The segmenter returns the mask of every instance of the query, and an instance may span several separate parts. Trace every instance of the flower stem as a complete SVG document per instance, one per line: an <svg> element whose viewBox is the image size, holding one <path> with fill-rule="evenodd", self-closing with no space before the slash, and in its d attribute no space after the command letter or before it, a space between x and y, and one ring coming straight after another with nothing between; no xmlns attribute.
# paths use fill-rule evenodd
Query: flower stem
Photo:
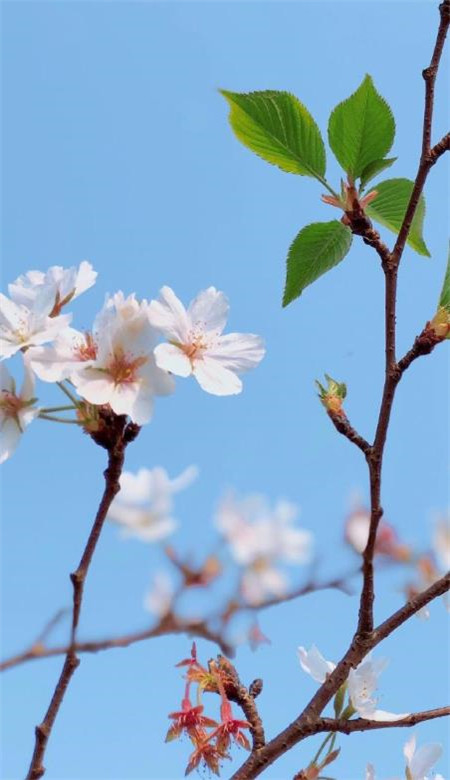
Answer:
<svg viewBox="0 0 450 780"><path fill-rule="evenodd" d="M72 402L75 406L79 406L79 401L64 384L63 382L57 382L56 384L59 386L62 391Z"/></svg>
<svg viewBox="0 0 450 780"><path fill-rule="evenodd" d="M44 413L40 413L39 416L40 419L61 423L70 424L81 425L80 421L72 419L66 419L51 415L46 414Z"/></svg>
<svg viewBox="0 0 450 780"><path fill-rule="evenodd" d="M60 406L41 408L41 412L46 414L49 413L63 411L67 411L72 410L78 408L74 405L72 404L70 405Z"/></svg>

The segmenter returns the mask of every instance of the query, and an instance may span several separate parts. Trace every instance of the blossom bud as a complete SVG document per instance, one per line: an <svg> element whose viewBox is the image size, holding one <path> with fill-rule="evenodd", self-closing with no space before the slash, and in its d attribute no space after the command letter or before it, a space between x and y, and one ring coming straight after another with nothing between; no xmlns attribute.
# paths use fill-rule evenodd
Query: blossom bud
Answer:
<svg viewBox="0 0 450 780"><path fill-rule="evenodd" d="M342 407L343 400L346 398L347 390L345 383L340 383L330 377L329 375L325 374L328 385L326 388L318 381L316 379L316 384L319 390L319 397L326 410L331 414L345 417L345 413Z"/></svg>
<svg viewBox="0 0 450 780"><path fill-rule="evenodd" d="M450 336L450 312L447 308L440 306L437 310L435 315L428 325L427 330L431 330L438 338L443 340Z"/></svg>

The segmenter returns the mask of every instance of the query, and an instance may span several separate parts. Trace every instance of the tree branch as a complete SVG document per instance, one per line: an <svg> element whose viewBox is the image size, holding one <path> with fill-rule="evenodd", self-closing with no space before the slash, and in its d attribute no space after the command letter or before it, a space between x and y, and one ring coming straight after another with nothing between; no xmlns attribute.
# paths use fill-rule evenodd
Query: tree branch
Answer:
<svg viewBox="0 0 450 780"><path fill-rule="evenodd" d="M321 718L318 722L318 728L316 733L323 732L337 732L347 734L396 727L411 727L426 721L450 715L450 707L446 706L438 708L414 713L395 721L382 721L368 720L361 718L347 720L341 719L337 720L328 718Z"/></svg>
<svg viewBox="0 0 450 780"><path fill-rule="evenodd" d="M87 542L78 567L70 576L73 586L73 599L71 637L70 645L66 648L64 664L43 721L35 728L35 745L26 780L37 780L43 776L45 772L43 761L47 744L66 691L72 677L80 662L76 649L76 634L82 603L84 585L88 571L109 507L120 488L119 481L123 465L125 449L128 443L134 439L139 430L136 425L126 425L126 417L105 412L102 429L91 437L108 451L108 466L104 473L105 486L102 498Z"/></svg>

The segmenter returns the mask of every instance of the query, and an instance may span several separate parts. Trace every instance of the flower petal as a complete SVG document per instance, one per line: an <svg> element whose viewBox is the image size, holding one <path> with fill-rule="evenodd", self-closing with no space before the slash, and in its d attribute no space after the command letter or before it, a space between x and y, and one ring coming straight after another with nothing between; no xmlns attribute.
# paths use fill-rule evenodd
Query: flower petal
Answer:
<svg viewBox="0 0 450 780"><path fill-rule="evenodd" d="M240 372L252 369L261 361L265 354L265 348L262 338L253 334L231 333L219 338L213 348L208 351L208 356L217 360L225 367L237 372Z"/></svg>
<svg viewBox="0 0 450 780"><path fill-rule="evenodd" d="M233 372L223 367L218 361L205 357L195 361L193 372L196 378L203 390L214 395L223 396L238 394L242 391L242 382Z"/></svg>
<svg viewBox="0 0 450 780"><path fill-rule="evenodd" d="M188 310L188 314L194 326L198 325L206 331L214 330L218 333L221 333L226 324L229 308L229 304L225 295L221 292L217 291L215 287L211 286L207 290L201 291L190 304Z"/></svg>
<svg viewBox="0 0 450 780"><path fill-rule="evenodd" d="M442 753L442 746L437 743L424 744L419 748L417 750L412 757L409 766L413 780L424 780L424 778L427 773L440 757Z"/></svg>
<svg viewBox="0 0 450 780"><path fill-rule="evenodd" d="M162 332L168 339L184 343L187 341L187 337L190 327L190 322L185 308L181 302L170 287L164 286L160 292L160 297L158 301L152 300L149 306L148 313L150 322L153 326Z"/></svg>
<svg viewBox="0 0 450 780"><path fill-rule="evenodd" d="M173 344L165 343L157 346L154 351L154 354L157 366L178 376L187 377L192 373L192 367L191 362L185 353L179 348Z"/></svg>

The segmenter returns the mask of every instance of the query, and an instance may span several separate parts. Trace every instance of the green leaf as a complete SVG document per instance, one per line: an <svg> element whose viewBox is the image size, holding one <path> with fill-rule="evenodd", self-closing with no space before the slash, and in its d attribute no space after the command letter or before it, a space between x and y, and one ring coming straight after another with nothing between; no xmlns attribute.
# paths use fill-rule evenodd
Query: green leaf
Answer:
<svg viewBox="0 0 450 780"><path fill-rule="evenodd" d="M371 77L367 74L360 86L349 98L337 105L330 115L328 129L329 144L341 166L354 179L360 177L369 164L385 157L393 143L395 132L395 122L390 107L376 90Z"/></svg>
<svg viewBox="0 0 450 780"><path fill-rule="evenodd" d="M325 148L318 126L304 105L293 95L287 92L275 91L264 91L245 94L221 90L221 94L225 97L230 106L230 122L235 134L240 141L259 156L287 172L323 179L326 168Z"/></svg>
<svg viewBox="0 0 450 780"><path fill-rule="evenodd" d="M392 165L397 159L397 156L392 158L387 158L376 160L366 166L362 172L360 178L360 191L362 191L371 179Z"/></svg>
<svg viewBox="0 0 450 780"><path fill-rule="evenodd" d="M404 178L384 180L373 188L377 193L376 198L365 208L367 215L395 233L399 233L410 199L414 184L411 180ZM408 244L421 255L429 257L430 254L422 236L423 225L425 213L425 199L421 195L407 240Z"/></svg>
<svg viewBox="0 0 450 780"><path fill-rule="evenodd" d="M307 226L300 231L294 240L288 252L286 282L283 299L283 306L287 306L292 301L299 296L305 288L340 262L349 251L352 240L352 235L350 229L337 220L324 223L314 223Z"/></svg>
<svg viewBox="0 0 450 780"><path fill-rule="evenodd" d="M446 272L441 293L439 301L439 306L443 308L448 312L450 312L450 245L449 248L449 252L447 264Z"/></svg>

